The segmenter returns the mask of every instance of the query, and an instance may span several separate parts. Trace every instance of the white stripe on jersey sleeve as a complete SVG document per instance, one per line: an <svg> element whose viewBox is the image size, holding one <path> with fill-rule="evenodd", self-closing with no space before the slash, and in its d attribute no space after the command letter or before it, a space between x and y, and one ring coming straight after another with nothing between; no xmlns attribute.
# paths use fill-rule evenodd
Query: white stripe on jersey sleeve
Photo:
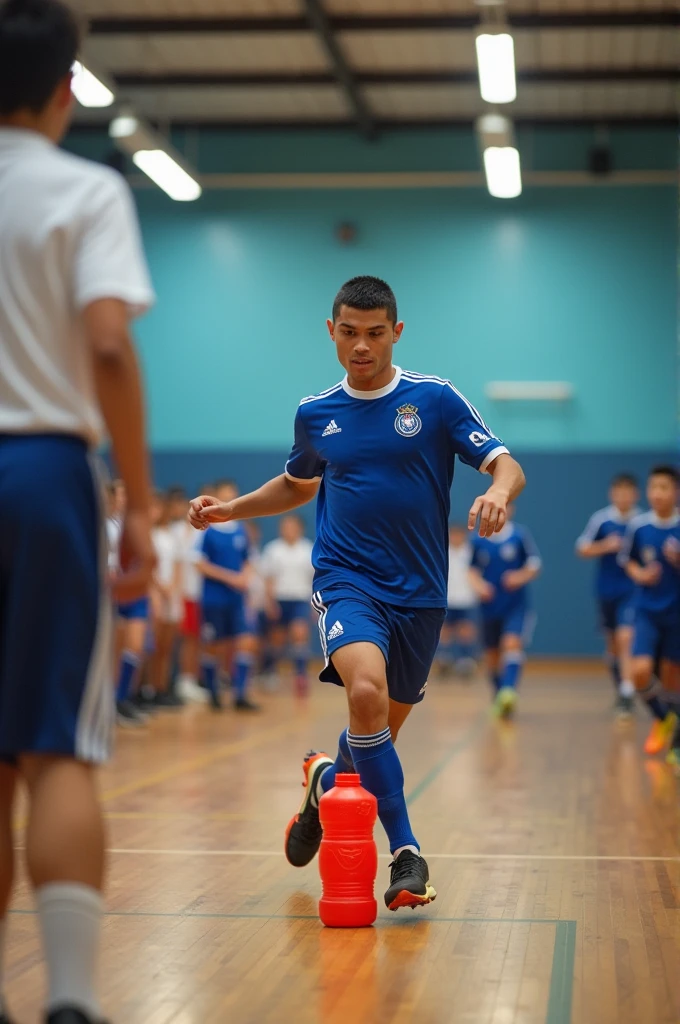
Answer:
<svg viewBox="0 0 680 1024"><path fill-rule="evenodd" d="M301 400L299 404L300 406L329 397L333 394L342 389L342 383L339 383L330 388L318 394L306 397Z"/></svg>

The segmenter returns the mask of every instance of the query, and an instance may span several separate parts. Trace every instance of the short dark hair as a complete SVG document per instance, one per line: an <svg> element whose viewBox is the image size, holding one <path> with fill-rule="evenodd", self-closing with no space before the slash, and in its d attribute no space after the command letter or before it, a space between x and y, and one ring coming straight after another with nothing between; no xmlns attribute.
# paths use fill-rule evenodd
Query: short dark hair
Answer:
<svg viewBox="0 0 680 1024"><path fill-rule="evenodd" d="M660 464L651 469L648 475L648 479L654 476L665 476L669 478L674 482L676 486L680 486L680 471L675 467L669 464Z"/></svg>
<svg viewBox="0 0 680 1024"><path fill-rule="evenodd" d="M170 501L182 499L183 500L188 498L186 489L180 485L171 485L166 489L165 496Z"/></svg>
<svg viewBox="0 0 680 1024"><path fill-rule="evenodd" d="M364 275L353 278L345 283L338 292L333 303L332 318L336 320L343 305L364 311L371 310L385 309L389 320L395 325L397 321L397 304L395 296L389 285L383 280L376 277Z"/></svg>
<svg viewBox="0 0 680 1024"><path fill-rule="evenodd" d="M637 478L632 473L622 472L614 476L611 482L611 486L614 487L620 485L628 486L637 489L639 486Z"/></svg>
<svg viewBox="0 0 680 1024"><path fill-rule="evenodd" d="M77 56L80 43L80 31L77 18L70 8L59 0L0 0L0 116L7 116L26 109L38 115L44 109L61 80L68 75Z"/></svg>

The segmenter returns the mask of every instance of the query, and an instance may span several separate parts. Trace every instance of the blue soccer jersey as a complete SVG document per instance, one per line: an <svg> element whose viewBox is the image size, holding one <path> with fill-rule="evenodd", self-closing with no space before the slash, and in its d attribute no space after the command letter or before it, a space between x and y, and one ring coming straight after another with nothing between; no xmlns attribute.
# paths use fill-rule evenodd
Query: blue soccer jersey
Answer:
<svg viewBox="0 0 680 1024"><path fill-rule="evenodd" d="M237 573L242 571L249 555L249 544L246 530L240 522L229 522L211 525L202 536L199 550L205 560L217 566ZM211 606L219 605L224 606L242 603L244 598L243 593L219 581L204 576L202 600L203 604Z"/></svg>
<svg viewBox="0 0 680 1024"><path fill-rule="evenodd" d="M394 378L385 388L370 392L352 390L346 379L323 393L301 400L295 423L295 443L286 466L286 475L297 481L321 480L317 511L317 539L313 553L316 591L348 584L387 604L425 608L447 608L448 522L455 457L480 471L508 449L493 435L473 406L447 380L396 369Z"/></svg>
<svg viewBox="0 0 680 1024"><path fill-rule="evenodd" d="M503 527L502 531L489 538L474 537L471 565L480 571L484 579L494 587L494 596L490 601L481 603L480 607L483 617L489 619L502 619L517 607L526 607L528 603L529 591L528 585L515 590L506 590L503 585L503 577L505 573L529 567L540 568L541 559L534 541L527 528L510 521Z"/></svg>
<svg viewBox="0 0 680 1024"><path fill-rule="evenodd" d="M620 563L616 551L599 556L596 578L596 590L598 598L602 601L617 601L628 596L632 596L634 584ZM577 550L613 535L623 538L630 524L639 514L639 509L634 510L629 516L624 516L613 504L592 515L576 544Z"/></svg>
<svg viewBox="0 0 680 1024"><path fill-rule="evenodd" d="M651 511L635 518L629 527L624 542L624 546L619 557L622 565L631 560L643 566L656 562L660 564L662 572L659 582L653 586L639 586L635 588L635 607L651 613L661 613L677 610L680 606L680 571L674 567L666 556L667 545L680 546L680 514L676 514L668 519L662 520Z"/></svg>

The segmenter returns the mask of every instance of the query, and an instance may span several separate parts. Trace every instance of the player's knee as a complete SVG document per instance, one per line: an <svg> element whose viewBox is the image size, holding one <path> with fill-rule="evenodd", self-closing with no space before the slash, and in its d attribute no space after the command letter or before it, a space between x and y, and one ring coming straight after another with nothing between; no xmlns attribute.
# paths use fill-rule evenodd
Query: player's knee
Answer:
<svg viewBox="0 0 680 1024"><path fill-rule="evenodd" d="M635 658L631 664L631 672L632 680L637 690L645 690L649 684L653 666L651 661L646 658Z"/></svg>
<svg viewBox="0 0 680 1024"><path fill-rule="evenodd" d="M515 652L521 652L523 648L522 638L513 634L509 634L504 637L502 643L502 649L504 653L512 651Z"/></svg>
<svg viewBox="0 0 680 1024"><path fill-rule="evenodd" d="M362 678L353 683L349 692L348 697L351 717L355 728L359 727L362 732L371 733L384 727L387 721L388 711L388 695L384 680L376 680L368 678Z"/></svg>

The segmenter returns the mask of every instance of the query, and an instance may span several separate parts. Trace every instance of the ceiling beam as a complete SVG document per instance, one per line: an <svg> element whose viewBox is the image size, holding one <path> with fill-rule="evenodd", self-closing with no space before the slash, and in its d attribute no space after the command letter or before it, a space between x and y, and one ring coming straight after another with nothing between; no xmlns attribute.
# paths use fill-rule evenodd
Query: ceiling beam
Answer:
<svg viewBox="0 0 680 1024"><path fill-rule="evenodd" d="M335 85L336 77L328 72L284 72L235 74L229 73L162 73L126 72L112 76L121 88L149 87L162 88L187 87L306 87ZM634 67L630 68L537 69L518 70L516 76L519 83L615 83L680 81L680 68ZM399 85L476 84L478 79L476 70L458 71L413 71L353 72L357 85Z"/></svg>
<svg viewBox="0 0 680 1024"><path fill-rule="evenodd" d="M282 17L205 17L152 18L146 17L94 17L90 23L90 30L93 35L120 34L271 33L286 32L305 32L310 30L310 18L302 16ZM508 24L517 29L533 29L675 27L680 26L680 12L666 9L591 11L585 8L579 11L508 14ZM475 14L465 15L438 14L345 16L328 16L322 11L323 16L332 32L442 30L472 30L479 25L479 16ZM309 0L305 1L309 12ZM315 6L321 8L317 0Z"/></svg>
<svg viewBox="0 0 680 1024"><path fill-rule="evenodd" d="M338 41L333 27L322 5L322 0L304 0L306 14L312 28L326 52L335 78L342 88L360 132L369 140L377 135L377 128L371 110L363 95L356 77L349 65Z"/></svg>

